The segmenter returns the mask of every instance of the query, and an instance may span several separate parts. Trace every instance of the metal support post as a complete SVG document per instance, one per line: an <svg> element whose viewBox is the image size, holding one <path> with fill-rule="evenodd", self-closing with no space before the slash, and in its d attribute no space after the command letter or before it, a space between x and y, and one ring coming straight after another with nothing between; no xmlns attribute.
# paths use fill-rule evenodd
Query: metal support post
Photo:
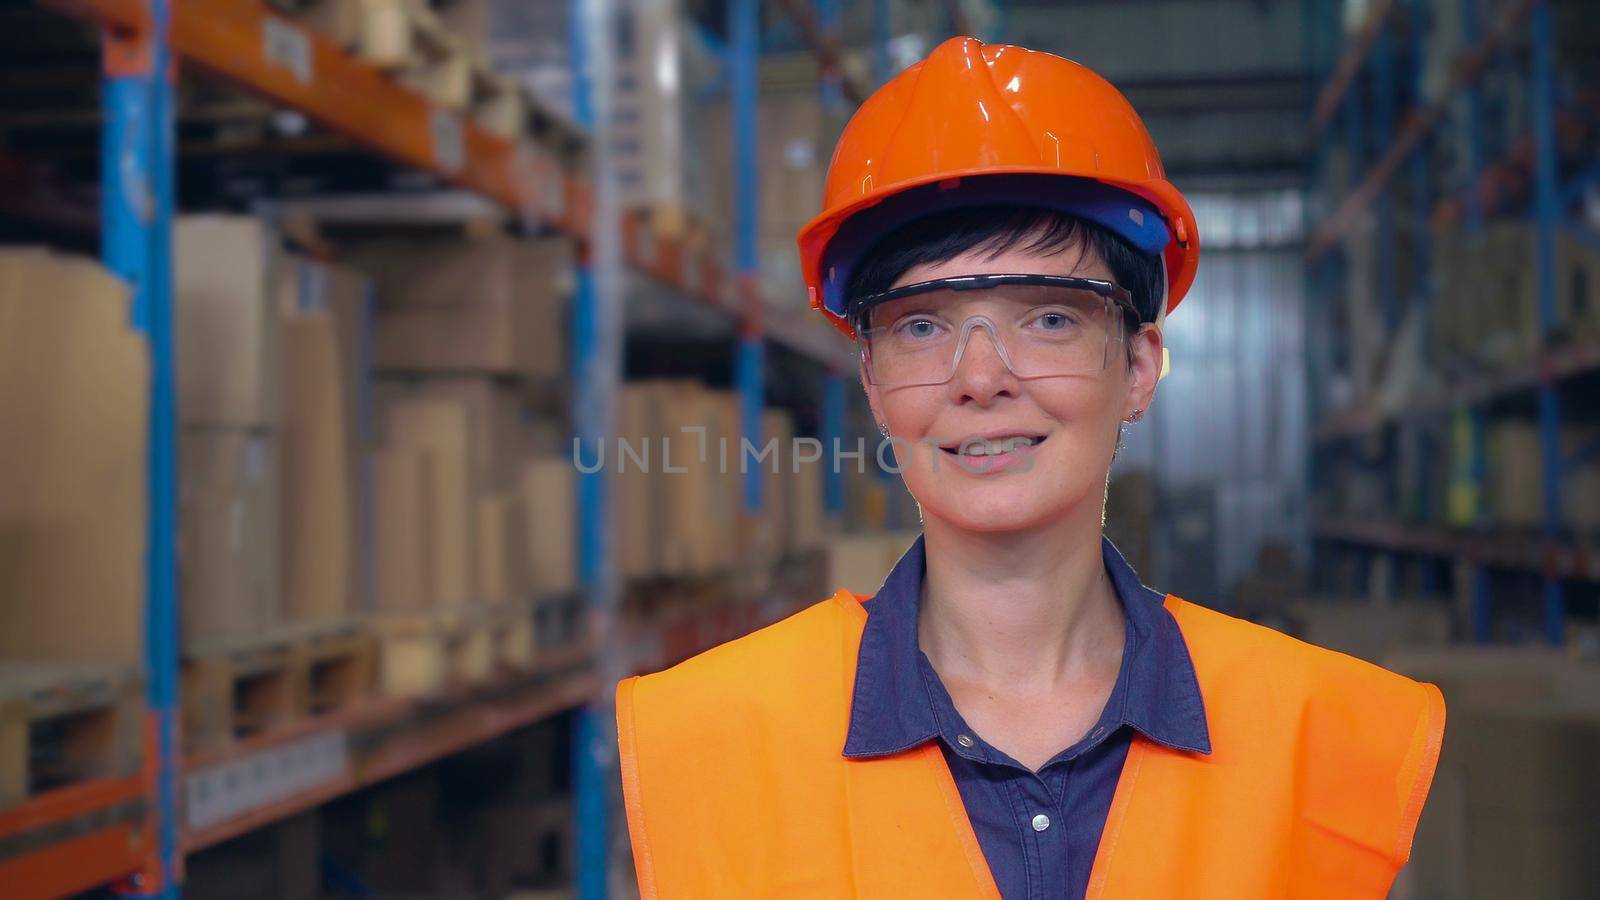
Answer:
<svg viewBox="0 0 1600 900"><path fill-rule="evenodd" d="M1542 347L1547 345L1556 328L1556 243L1563 214L1558 201L1558 177L1554 129L1556 91L1554 80L1552 14L1548 0L1535 0L1531 10L1531 45L1530 99L1534 144L1534 206L1538 317ZM1542 452L1543 536L1548 543L1559 539L1561 524L1561 465L1560 399L1557 387L1548 372L1541 374L1538 397ZM1543 581L1545 640L1556 645L1562 643L1566 610L1562 580L1552 571L1548 553Z"/></svg>
<svg viewBox="0 0 1600 900"><path fill-rule="evenodd" d="M155 828L152 853L143 868L118 889L127 896L177 898L182 861L177 836L176 790L178 758L176 722L178 665L177 480L177 424L171 246L175 152L172 114L174 69L168 41L168 0L149 0L149 31L134 34L107 30L103 36L102 256L107 267L128 282L132 290L132 326L148 338L151 364L148 445L148 504L145 636L147 703L145 753Z"/></svg>
<svg viewBox="0 0 1600 900"><path fill-rule="evenodd" d="M616 432L614 421L621 370L620 274L622 263L616 178L608 139L613 81L612 56L613 10L608 0L570 0L569 17L575 116L592 135L594 200L591 230L578 253L572 318L575 462L583 462L578 485L579 576L587 601L586 629L595 655L600 694L575 712L572 733L574 792L576 896L584 900L605 900L619 844L614 841L617 785L614 689L617 682L631 673L617 627L620 591L612 556L607 465L595 465L604 459L604 445Z"/></svg>

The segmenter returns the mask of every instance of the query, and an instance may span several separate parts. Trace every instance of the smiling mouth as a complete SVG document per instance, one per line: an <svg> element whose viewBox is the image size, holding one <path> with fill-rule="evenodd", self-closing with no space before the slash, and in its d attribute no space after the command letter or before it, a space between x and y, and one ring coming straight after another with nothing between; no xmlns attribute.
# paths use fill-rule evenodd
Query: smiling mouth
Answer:
<svg viewBox="0 0 1600 900"><path fill-rule="evenodd" d="M971 439L953 444L939 446L942 451L953 456L985 457L996 456L1038 446L1046 440L1046 435L1014 435L993 439Z"/></svg>

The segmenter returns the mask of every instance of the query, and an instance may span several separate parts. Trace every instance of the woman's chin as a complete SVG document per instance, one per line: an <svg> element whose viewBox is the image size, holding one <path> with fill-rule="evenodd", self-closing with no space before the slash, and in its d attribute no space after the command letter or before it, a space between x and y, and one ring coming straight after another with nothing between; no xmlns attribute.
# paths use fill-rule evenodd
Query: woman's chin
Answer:
<svg viewBox="0 0 1600 900"><path fill-rule="evenodd" d="M919 495L918 499L926 517L937 517L962 530L986 533L1020 531L1035 527L1066 514L1068 504L1051 502L1051 498L1042 496L1035 492L990 486L959 491L933 492L938 495L925 500Z"/></svg>

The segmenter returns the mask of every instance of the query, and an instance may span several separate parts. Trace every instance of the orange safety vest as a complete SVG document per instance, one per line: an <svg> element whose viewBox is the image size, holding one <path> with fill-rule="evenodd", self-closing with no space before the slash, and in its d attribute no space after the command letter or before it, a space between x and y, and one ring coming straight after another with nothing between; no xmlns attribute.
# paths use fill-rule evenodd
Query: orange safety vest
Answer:
<svg viewBox="0 0 1600 900"><path fill-rule="evenodd" d="M842 757L865 611L862 597L842 591L780 622L717 647L663 672L622 680L616 698L624 798L640 890L643 898L1000 898L943 753L933 740L885 758ZM1185 635L1204 699L1213 751L1209 756L1166 748L1136 734L1123 767L1089 879L1086 898L1296 898L1383 898L1406 860L1440 751L1446 709L1439 689L1168 595L1165 602Z"/></svg>

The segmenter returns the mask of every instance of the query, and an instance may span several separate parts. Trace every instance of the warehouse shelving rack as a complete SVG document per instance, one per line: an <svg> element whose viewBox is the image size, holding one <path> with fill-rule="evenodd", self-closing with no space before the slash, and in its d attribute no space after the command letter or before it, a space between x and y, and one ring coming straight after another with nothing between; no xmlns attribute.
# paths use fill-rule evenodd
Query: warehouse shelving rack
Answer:
<svg viewBox="0 0 1600 900"><path fill-rule="evenodd" d="M180 64L228 80L362 144L375 155L412 167L510 208L528 226L567 234L580 242L573 320L576 433L591 440L611 431L610 417L620 370L613 275L625 265L740 321L737 373L746 437L758 435L763 396L764 340L778 340L824 367L822 433L826 441L844 430L844 376L855 367L855 355L821 321L762 304L755 278L755 163L754 142L741 142L736 154L740 190L737 267L730 275L715 256L652 232L649 215L621 214L607 183L603 145L591 172L569 147L507 140L395 83L373 67L254 0L44 0L47 6L101 27L103 35L102 234L104 262L132 286L134 324L149 337L152 363L146 640L147 699L145 768L137 777L93 781L47 792L0 814L0 887L8 898L52 897L108 886L130 897L176 897L184 855L569 709L580 710L574 735L579 896L604 898L610 847L610 690L625 666L655 669L789 613L790 609L712 610L646 634L620 635L612 619L617 586L610 582L603 479L594 473L579 482L579 567L591 639L547 656L536 674L432 703L385 701L266 734L221 755L180 759L177 736L177 479L171 245L174 204L174 81ZM603 3L571 0L577 113L592 129L607 73ZM737 66L736 114L754 136L757 8L753 0L736 0L731 55ZM268 770L328 777L284 784L244 801L227 795L226 783L270 776ZM203 827L180 827L180 797L191 817L203 789L214 789ZM843 502L837 472L825 474L825 510L837 513ZM746 508L760 508L761 479L746 481Z"/></svg>
<svg viewBox="0 0 1600 900"><path fill-rule="evenodd" d="M1600 341L1555 342L1557 293L1555 247L1563 229L1594 245L1600 239L1565 211L1598 174L1595 167L1560 185L1556 141L1560 124L1594 114L1588 97L1560 98L1555 81L1555 41L1550 0L1509 0L1486 27L1479 0L1458 0L1463 49L1455 58L1449 79L1437 97L1423 102L1419 79L1428 0L1378 0L1339 54L1312 106L1312 140L1343 132L1352 168L1361 165L1368 140L1379 147L1375 160L1311 232L1307 259L1313 317L1324 331L1314 347L1333 336L1331 311L1344 276L1336 248L1369 209L1376 219L1379 287L1385 299L1384 321L1392 332L1401 316L1394 252L1394 196L1403 167L1418 218L1410 227L1419 252L1411 298L1429 313L1435 288L1426 275L1431 222L1460 222L1468 235L1481 231L1509 174L1531 172L1539 346L1535 362L1463 378L1433 389L1417 389L1404 398L1404 413L1358 408L1319 413L1313 462L1349 441L1383 441L1391 470L1395 464L1391 432L1454 412L1470 423L1473 488L1481 495L1485 482L1485 427L1491 404L1532 394L1536 399L1540 438L1542 522L1537 537L1483 524L1472 530L1322 517L1314 524L1314 537L1325 544L1353 549L1367 557L1412 555L1465 562L1470 582L1473 639L1484 643L1492 639L1491 568L1533 574L1542 579L1543 635L1549 643L1562 643L1567 612L1564 581L1600 581L1600 547L1564 538L1561 527L1562 477L1594 452L1561 453L1562 387L1600 370ZM1507 48L1525 34L1530 56L1525 77L1532 129L1493 164L1485 161L1485 114L1480 80L1488 66L1507 64ZM1465 110L1465 183L1440 195L1430 182L1428 144L1459 104ZM1336 7L1325 0L1307 0L1308 42L1315 48L1314 30L1337 34ZM1407 40L1412 82L1403 88L1396 80L1397 43ZM1327 170L1327 152L1318 145L1309 178L1314 197ZM1415 103L1396 127L1395 100L1408 94ZM1311 360L1313 383L1330 368L1324 354ZM1369 121L1360 82L1365 71L1374 105ZM1424 567L1423 590L1436 591L1435 567ZM1409 27L1396 22L1404 9Z"/></svg>

